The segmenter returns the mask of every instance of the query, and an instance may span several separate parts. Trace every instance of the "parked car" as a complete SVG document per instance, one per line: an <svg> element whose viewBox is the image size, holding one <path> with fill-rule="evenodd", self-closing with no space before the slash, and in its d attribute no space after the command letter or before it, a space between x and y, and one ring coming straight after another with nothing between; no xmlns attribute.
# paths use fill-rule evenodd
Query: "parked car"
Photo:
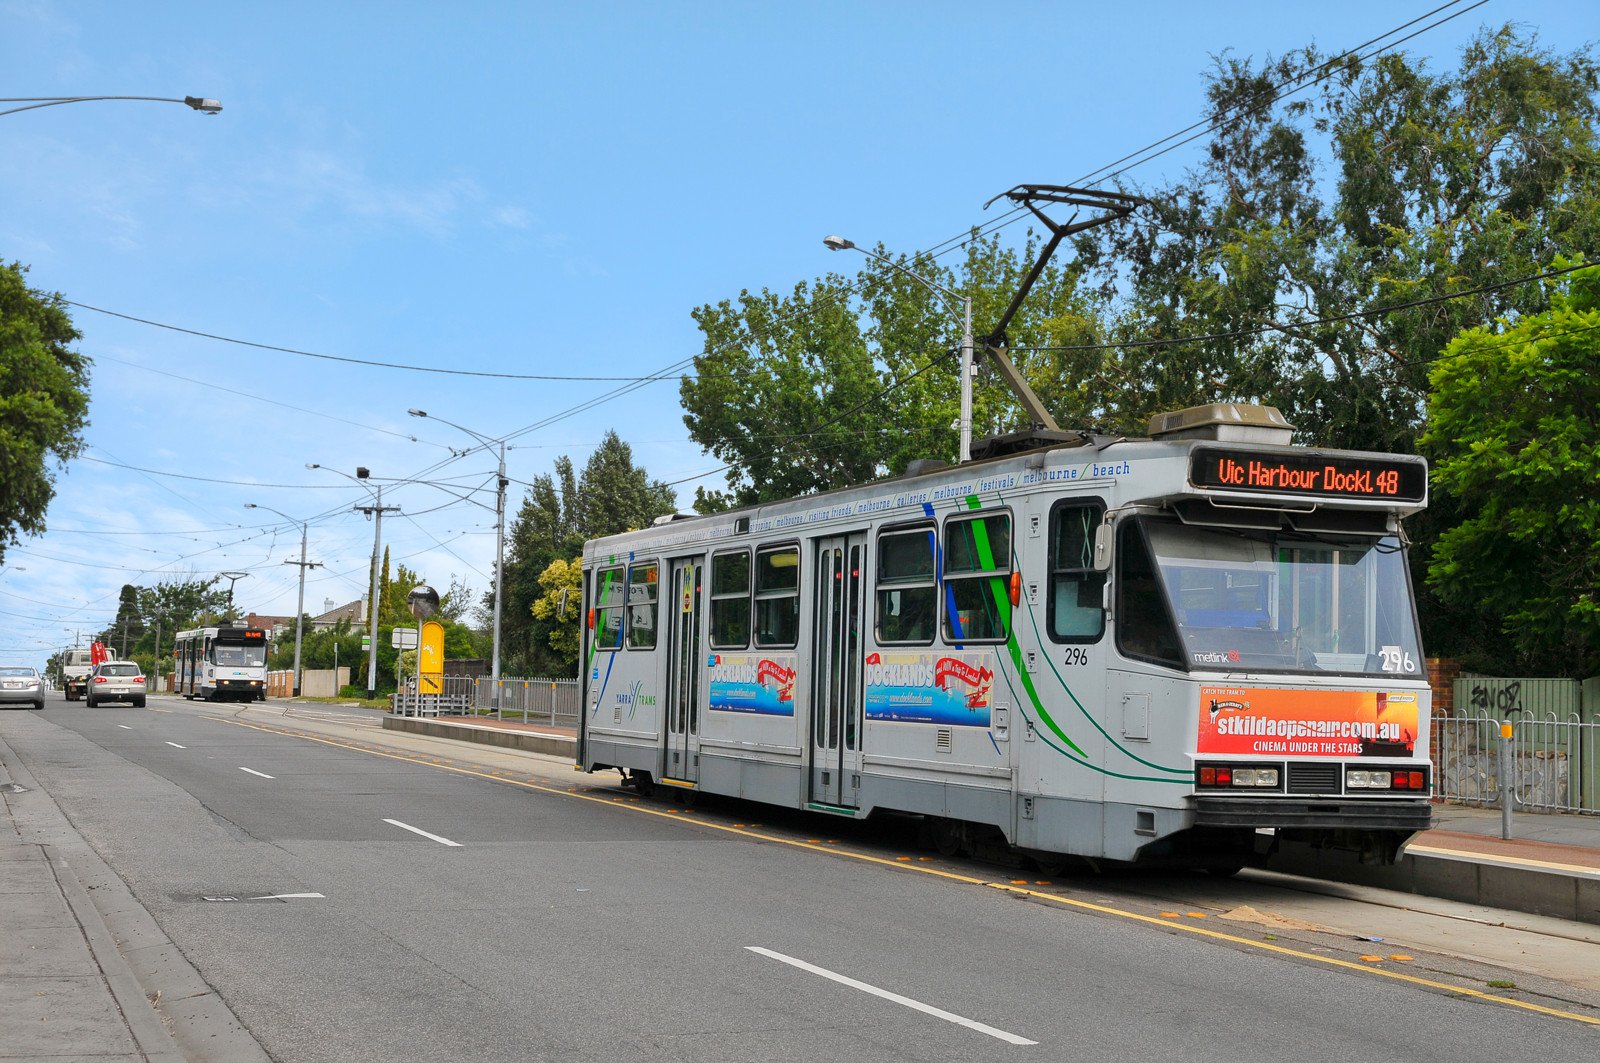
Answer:
<svg viewBox="0 0 1600 1063"><path fill-rule="evenodd" d="M44 706L44 682L40 674L35 668L24 666L0 666L0 704L23 703L31 703L33 709L42 710Z"/></svg>
<svg viewBox="0 0 1600 1063"><path fill-rule="evenodd" d="M106 661L96 666L90 676L86 689L85 700L88 707L93 708L109 701L129 701L136 707L143 707L146 703L146 680L140 665L131 661Z"/></svg>

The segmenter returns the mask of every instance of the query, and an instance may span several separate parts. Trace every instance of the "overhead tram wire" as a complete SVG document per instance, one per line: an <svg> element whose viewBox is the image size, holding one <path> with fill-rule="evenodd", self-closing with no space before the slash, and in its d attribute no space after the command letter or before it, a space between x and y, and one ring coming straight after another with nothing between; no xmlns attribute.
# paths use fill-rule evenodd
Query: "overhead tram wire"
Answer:
<svg viewBox="0 0 1600 1063"><path fill-rule="evenodd" d="M1092 344L1019 346L1012 349L1029 352L1059 352L1146 348L1254 337L1267 334L1299 331L1318 326L1383 315L1498 291L1563 275L1580 269L1593 268L1595 263L1583 263L1504 281L1487 284L1456 292L1422 298L1371 309L1299 321L1278 323L1246 329L1229 330L1224 332L1158 339L1132 340Z"/></svg>
<svg viewBox="0 0 1600 1063"><path fill-rule="evenodd" d="M1279 92L1275 90L1300 80L1304 75L1280 82L1267 97L1256 103L1242 104L1224 114L1203 120L1112 163L1092 171L1071 183L1091 187L1101 184L1212 132L1225 128L1304 89L1324 81L1336 71L1336 65L1376 41L1380 41L1464 0L1454 0L1341 54L1316 69L1317 75L1287 91ZM1470 6L1454 12L1397 40L1385 43L1357 59L1362 61L1394 48L1485 4L1489 0L1478 0ZM984 234L997 232L1021 220L1020 207L999 218ZM1192 135L1158 150L1150 150L1197 129ZM1100 177L1095 175L1130 159L1135 160ZM956 247L949 247L930 257L937 259Z"/></svg>
<svg viewBox="0 0 1600 1063"><path fill-rule="evenodd" d="M1264 104L1238 104L1222 115L1205 118L1086 174L1071 183L1091 187L1118 175L1127 169L1141 164L1179 146L1178 144L1145 158L1139 157L1195 130L1208 131L1212 128L1222 128L1219 124L1229 113L1238 112L1237 117L1252 113ZM1318 80L1323 79L1324 73L1362 49L1394 35L1440 12L1464 2L1466 0L1447 0L1449 1L1401 25L1367 40L1327 60L1312 71L1306 71L1273 85L1269 90L1271 97L1269 103L1281 98L1280 90L1315 73L1319 74ZM1435 25L1468 12L1489 0L1480 0L1471 6L1453 14ZM1122 170L1113 169L1138 157L1138 162L1133 162ZM1106 170L1114 171L1099 177Z"/></svg>

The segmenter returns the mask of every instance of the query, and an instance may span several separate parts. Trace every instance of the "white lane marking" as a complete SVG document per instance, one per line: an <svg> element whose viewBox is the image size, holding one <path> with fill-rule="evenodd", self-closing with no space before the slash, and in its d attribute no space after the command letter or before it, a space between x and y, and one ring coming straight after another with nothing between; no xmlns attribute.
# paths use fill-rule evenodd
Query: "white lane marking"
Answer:
<svg viewBox="0 0 1600 1063"><path fill-rule="evenodd" d="M179 744L171 741L167 741L166 744L175 748L182 749L187 749L188 747Z"/></svg>
<svg viewBox="0 0 1600 1063"><path fill-rule="evenodd" d="M394 825L447 846L454 847L460 847L461 843L442 837L394 819L385 819L384 822Z"/></svg>
<svg viewBox="0 0 1600 1063"><path fill-rule="evenodd" d="M118 727L124 729L134 729L127 725L120 725L119 723Z"/></svg>
<svg viewBox="0 0 1600 1063"><path fill-rule="evenodd" d="M779 961L797 968L961 1026L974 1030L1018 1046L1034 1045L1038 1042L1021 1037L868 984L806 962L762 947L746 946L747 950Z"/></svg>
<svg viewBox="0 0 1600 1063"><path fill-rule="evenodd" d="M239 770L246 772L265 779L274 779L275 777L255 770L250 768L241 766Z"/></svg>

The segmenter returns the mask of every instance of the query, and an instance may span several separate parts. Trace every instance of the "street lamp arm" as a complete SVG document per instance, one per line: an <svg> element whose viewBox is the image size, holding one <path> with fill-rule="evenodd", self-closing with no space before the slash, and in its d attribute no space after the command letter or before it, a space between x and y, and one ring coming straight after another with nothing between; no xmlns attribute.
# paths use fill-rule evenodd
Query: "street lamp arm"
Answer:
<svg viewBox="0 0 1600 1063"><path fill-rule="evenodd" d="M412 416L435 420L455 428L471 436L487 449L504 441L489 437L449 420L416 408L412 408L407 411ZM466 456L470 451L459 452L457 456Z"/></svg>
<svg viewBox="0 0 1600 1063"><path fill-rule="evenodd" d="M900 272L921 284L937 295L942 297L941 302L959 319L963 312L956 308L968 298L926 278L888 257L858 245L841 237L831 236L824 239L825 245L831 250L851 249L859 252ZM955 300L955 306L944 300Z"/></svg>
<svg viewBox="0 0 1600 1063"><path fill-rule="evenodd" d="M128 100L133 101L166 102L184 104L199 112L214 115L224 109L218 100L197 97L169 98L138 96L77 96L67 97L1 98L0 103L22 103L27 105L0 111L0 116L41 108L81 102Z"/></svg>

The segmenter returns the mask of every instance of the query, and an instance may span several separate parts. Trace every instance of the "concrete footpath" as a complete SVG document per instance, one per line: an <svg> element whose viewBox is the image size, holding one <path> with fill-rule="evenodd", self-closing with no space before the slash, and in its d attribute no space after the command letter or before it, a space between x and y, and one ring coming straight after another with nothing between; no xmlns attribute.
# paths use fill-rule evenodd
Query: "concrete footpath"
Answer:
<svg viewBox="0 0 1600 1063"><path fill-rule="evenodd" d="M1514 816L1512 840L1502 839L1500 810L1439 804L1434 808L1434 828L1414 837L1395 866L1362 865L1353 853L1284 845L1262 865L1266 870L1352 883L1533 914L1600 924L1600 816L1519 813ZM487 717L401 717L385 716L384 728L576 758L575 728Z"/></svg>

